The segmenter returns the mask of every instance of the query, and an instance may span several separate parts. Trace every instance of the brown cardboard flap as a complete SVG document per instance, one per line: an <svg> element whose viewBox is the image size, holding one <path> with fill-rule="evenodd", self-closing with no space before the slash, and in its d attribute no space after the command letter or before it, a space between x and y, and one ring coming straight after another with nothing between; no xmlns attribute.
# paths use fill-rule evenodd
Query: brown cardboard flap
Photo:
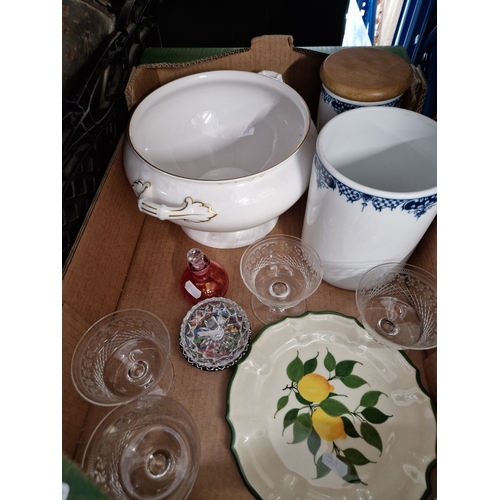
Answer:
<svg viewBox="0 0 500 500"><path fill-rule="evenodd" d="M298 92L307 103L314 120L321 86L319 74L319 69L327 54L293 47L293 37L286 35L267 35L252 39L250 49L233 51L217 56L180 64L159 63L139 66L134 72L125 93L129 109L137 105L141 100L158 87L181 77L206 71L223 70L236 70L258 72L265 70L275 71L282 74L284 81Z"/></svg>
<svg viewBox="0 0 500 500"><path fill-rule="evenodd" d="M125 176L121 155L122 141L119 142L114 162L115 168L109 169L104 187L92 209L89 220L73 254L64 276L62 291L63 302L68 304L83 317L93 322L116 308L126 275L145 216L137 209L137 199ZM78 281L78 287L73 286Z"/></svg>
<svg viewBox="0 0 500 500"><path fill-rule="evenodd" d="M90 405L81 398L73 387L70 372L70 366L72 354L78 342L89 326L105 315L115 310L119 301L130 265L145 217L137 208L137 200L126 178L123 167L121 152L122 142L120 142L113 162L97 199L92 208L85 228L67 265L62 284L62 307L63 345L62 361L63 383L62 389L63 407L63 450L68 456L73 457L77 448L79 438Z"/></svg>

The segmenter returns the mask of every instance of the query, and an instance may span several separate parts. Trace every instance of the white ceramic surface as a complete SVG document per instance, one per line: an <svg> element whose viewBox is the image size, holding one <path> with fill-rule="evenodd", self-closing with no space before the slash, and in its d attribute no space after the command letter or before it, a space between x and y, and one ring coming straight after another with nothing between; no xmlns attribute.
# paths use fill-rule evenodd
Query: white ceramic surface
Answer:
<svg viewBox="0 0 500 500"><path fill-rule="evenodd" d="M322 85L319 100L317 115L317 131L319 132L327 122L339 114L356 108L372 106L399 107L402 100L402 94L391 99L380 101L365 102L346 99L335 94Z"/></svg>
<svg viewBox="0 0 500 500"><path fill-rule="evenodd" d="M127 177L138 197L140 211L179 224L194 241L213 247L230 248L245 246L266 235L275 225L279 216L294 204L307 189L317 134L306 103L295 90L276 78L244 71L214 71L184 77L162 86L144 99L132 115L124 148L124 164Z"/></svg>
<svg viewBox="0 0 500 500"><path fill-rule="evenodd" d="M406 262L436 215L437 207L437 122L420 114L399 108L367 107L348 111L339 115L326 124L318 135L301 238L317 251L323 262L325 281L341 288L355 290L360 278L368 269L387 262Z"/></svg>
<svg viewBox="0 0 500 500"><path fill-rule="evenodd" d="M405 356L398 351L380 345L370 337L355 319L332 312L323 312L285 319L263 329L252 343L249 354L236 368L228 386L228 404L226 416L232 432L232 450L246 484L256 498L290 500L337 500L381 499L388 500L418 500L429 492L428 475L436 459L436 420L429 396L422 390L417 372ZM332 408L337 404L343 417L354 425L348 436L331 441L319 440L310 427L309 413L318 403L307 406L294 395L291 378L299 379L301 371L330 379L335 391L319 405ZM332 452L348 456L358 463L355 467L359 483L353 475L346 477L340 463L335 463ZM369 463L362 463L352 450L362 453ZM328 468L315 466L326 458L330 458Z"/></svg>

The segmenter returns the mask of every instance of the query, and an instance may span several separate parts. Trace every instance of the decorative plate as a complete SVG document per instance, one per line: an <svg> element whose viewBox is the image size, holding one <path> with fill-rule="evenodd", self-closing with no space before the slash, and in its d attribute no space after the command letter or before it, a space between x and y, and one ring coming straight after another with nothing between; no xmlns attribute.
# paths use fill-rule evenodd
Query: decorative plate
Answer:
<svg viewBox="0 0 500 500"><path fill-rule="evenodd" d="M325 500L329 499L356 500L399 500L420 499L430 492L429 476L436 459L436 417L431 401L420 384L418 372L403 353L381 345L371 339L356 319L333 312L321 312L285 319L264 328L252 342L248 355L236 368L228 384L226 417L232 432L232 450L243 478L252 494L259 499Z"/></svg>

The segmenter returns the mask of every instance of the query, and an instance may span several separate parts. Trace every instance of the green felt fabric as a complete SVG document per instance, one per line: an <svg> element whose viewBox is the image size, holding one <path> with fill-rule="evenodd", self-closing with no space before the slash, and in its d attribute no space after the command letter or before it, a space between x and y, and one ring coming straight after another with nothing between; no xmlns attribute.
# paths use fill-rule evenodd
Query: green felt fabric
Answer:
<svg viewBox="0 0 500 500"><path fill-rule="evenodd" d="M195 60L218 55L238 49L236 48L163 48L151 47L144 50L141 59L140 64L171 63L184 63ZM406 49L400 46L383 46L382 49L395 53L404 59L409 63L410 61ZM329 47L323 46L321 47L302 47L306 49L329 54L341 49L343 47Z"/></svg>
<svg viewBox="0 0 500 500"><path fill-rule="evenodd" d="M69 488L69 493L65 500L109 500L109 497L104 494L92 481L89 477L88 477L72 462L64 456L62 458L62 476L63 490ZM63 500L65 498L63 494Z"/></svg>

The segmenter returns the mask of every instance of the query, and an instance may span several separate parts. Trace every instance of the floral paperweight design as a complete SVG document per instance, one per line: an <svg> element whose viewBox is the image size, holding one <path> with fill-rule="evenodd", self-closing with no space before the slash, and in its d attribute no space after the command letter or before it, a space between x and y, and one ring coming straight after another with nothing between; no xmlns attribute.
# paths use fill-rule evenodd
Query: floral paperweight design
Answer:
<svg viewBox="0 0 500 500"><path fill-rule="evenodd" d="M211 371L220 371L235 365L247 352L251 338L251 327L246 314L240 306L231 300L223 298L210 298L200 302L189 310L182 323L179 341L182 352L188 362L199 369Z"/></svg>

